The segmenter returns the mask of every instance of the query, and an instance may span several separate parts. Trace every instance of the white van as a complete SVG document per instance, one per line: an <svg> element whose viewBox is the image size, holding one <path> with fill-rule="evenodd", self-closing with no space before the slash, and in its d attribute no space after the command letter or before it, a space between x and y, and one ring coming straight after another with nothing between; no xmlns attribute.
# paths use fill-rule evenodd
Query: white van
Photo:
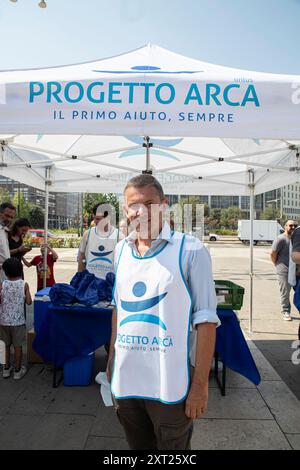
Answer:
<svg viewBox="0 0 300 470"><path fill-rule="evenodd" d="M275 220L253 220L253 242L256 246L260 242L264 242L273 243L274 239L279 235L285 231L280 224ZM250 220L238 220L238 236L239 240L246 244L250 244Z"/></svg>

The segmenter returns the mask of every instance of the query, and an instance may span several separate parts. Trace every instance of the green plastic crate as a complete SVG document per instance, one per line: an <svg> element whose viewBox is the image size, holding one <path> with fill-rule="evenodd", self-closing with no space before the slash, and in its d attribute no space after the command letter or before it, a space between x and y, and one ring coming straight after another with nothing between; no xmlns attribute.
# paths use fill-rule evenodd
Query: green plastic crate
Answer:
<svg viewBox="0 0 300 470"><path fill-rule="evenodd" d="M244 292L244 288L230 281L224 280L215 280L215 287L217 298L217 307L221 309L229 309L240 310L243 304Z"/></svg>

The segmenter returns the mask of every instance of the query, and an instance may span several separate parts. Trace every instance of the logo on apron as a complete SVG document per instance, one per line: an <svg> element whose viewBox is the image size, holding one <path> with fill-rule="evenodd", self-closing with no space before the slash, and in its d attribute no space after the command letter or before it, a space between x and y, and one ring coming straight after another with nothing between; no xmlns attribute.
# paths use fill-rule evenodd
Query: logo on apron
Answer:
<svg viewBox="0 0 300 470"><path fill-rule="evenodd" d="M120 322L120 326L130 322L143 322L155 324L159 325L162 329L167 330L166 325L162 322L158 316L152 314L142 313L141 312L148 309L153 307L163 300L167 294L167 292L148 299L136 301L125 301L121 299L121 305L122 309L128 312L139 312L128 316ZM133 287L132 291L134 296L138 298L143 296L146 292L147 288L145 282L136 282Z"/></svg>
<svg viewBox="0 0 300 470"><path fill-rule="evenodd" d="M112 251L108 251L104 252L105 247L103 245L99 245L98 250L100 251L98 252L93 251L89 252L96 257L89 261L91 262L98 261L98 260L105 261L111 264L112 264L112 261L105 257L112 253Z"/></svg>

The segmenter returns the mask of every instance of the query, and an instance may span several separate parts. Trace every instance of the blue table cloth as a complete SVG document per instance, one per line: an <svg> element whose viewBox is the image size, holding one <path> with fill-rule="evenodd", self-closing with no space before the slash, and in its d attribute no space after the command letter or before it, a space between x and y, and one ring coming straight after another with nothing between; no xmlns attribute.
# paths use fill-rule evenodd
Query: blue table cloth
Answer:
<svg viewBox="0 0 300 470"><path fill-rule="evenodd" d="M45 362L53 363L56 368L60 368L67 360L76 356L89 354L109 341L111 336L111 324L112 308L100 308L80 306L53 306L51 303L48 307L41 325L32 344L33 349L42 357Z"/></svg>
<svg viewBox="0 0 300 470"><path fill-rule="evenodd" d="M111 320L112 310L81 306L55 307L50 303L33 343L34 350L47 362L53 363L57 368L62 367L67 360L76 356L90 353L109 341L111 336ZM217 313L221 321L221 325L217 330L215 349L223 363L227 367L244 376L256 385L260 383L260 375L247 344L234 311L217 309Z"/></svg>
<svg viewBox="0 0 300 470"><path fill-rule="evenodd" d="M46 314L47 314L47 310L50 303L50 299L49 294L51 287L48 287L43 289L36 292L33 305L34 305L33 309L34 315L34 327L35 333L39 333L41 325Z"/></svg>
<svg viewBox="0 0 300 470"><path fill-rule="evenodd" d="M245 339L235 312L233 310L217 309L217 313L220 319L222 325L217 328L216 343L216 351L219 355L221 360L225 366L242 375L248 379L256 385L260 383L261 378L249 348Z"/></svg>

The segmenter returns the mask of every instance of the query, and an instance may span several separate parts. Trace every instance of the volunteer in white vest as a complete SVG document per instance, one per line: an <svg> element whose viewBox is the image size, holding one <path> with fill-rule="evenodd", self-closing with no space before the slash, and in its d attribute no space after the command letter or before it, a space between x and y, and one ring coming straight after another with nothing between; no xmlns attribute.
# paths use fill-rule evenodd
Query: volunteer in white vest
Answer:
<svg viewBox="0 0 300 470"><path fill-rule="evenodd" d="M79 249L78 264L78 271L81 272L86 268L89 272L94 274L99 278L105 278L106 274L114 271L114 251L118 241L124 236L120 236L120 231L111 224L111 213L109 204L96 204L92 210L94 226L84 233Z"/></svg>
<svg viewBox="0 0 300 470"><path fill-rule="evenodd" d="M192 432L192 419L201 417L206 409L208 397L208 380L215 344L215 331L219 321L216 311L216 299L209 253L200 241L193 237L172 230L168 224L163 222L163 213L167 204L161 185L153 176L146 174L131 178L124 191L126 215L136 229L116 247L116 279L114 297L116 308L113 313L111 342L107 370L119 418L131 449L173 450L178 449L189 449ZM197 344L193 377L190 376L190 350L189 343L191 326L197 330Z"/></svg>
<svg viewBox="0 0 300 470"><path fill-rule="evenodd" d="M6 259L10 258L10 252L8 238L8 229L12 222L16 214L16 209L11 203L5 202L0 205L0 283L5 279L5 275L2 269L2 266Z"/></svg>

